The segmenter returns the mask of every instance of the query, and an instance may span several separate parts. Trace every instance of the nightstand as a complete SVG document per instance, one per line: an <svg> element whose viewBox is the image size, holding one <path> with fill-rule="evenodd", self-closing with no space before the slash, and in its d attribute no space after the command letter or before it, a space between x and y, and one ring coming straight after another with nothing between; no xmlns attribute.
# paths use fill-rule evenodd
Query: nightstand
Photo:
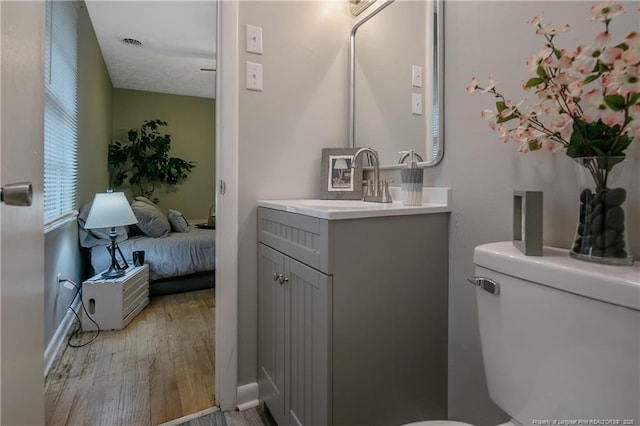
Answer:
<svg viewBox="0 0 640 426"><path fill-rule="evenodd" d="M82 283L82 300L86 309L82 314L82 329L85 331L98 329L91 319L95 321L101 330L115 330L125 328L132 319L149 304L149 268L147 264L140 267L129 267L124 276L113 279L103 279L100 273Z"/></svg>

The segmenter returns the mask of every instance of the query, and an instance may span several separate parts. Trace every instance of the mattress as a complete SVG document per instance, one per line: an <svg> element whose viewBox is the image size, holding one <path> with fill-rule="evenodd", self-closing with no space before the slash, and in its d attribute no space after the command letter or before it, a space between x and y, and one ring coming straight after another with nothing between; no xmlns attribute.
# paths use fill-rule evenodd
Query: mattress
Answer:
<svg viewBox="0 0 640 426"><path fill-rule="evenodd" d="M145 263L149 265L150 280L155 280L181 276L198 272L211 271L215 269L215 230L194 228L188 232L182 233L172 233L163 238L152 238L144 236L130 237L126 240L118 243L119 247L128 263L132 263L132 251L145 251ZM96 273L106 270L111 265L111 257L106 246L96 246L91 248L91 263Z"/></svg>

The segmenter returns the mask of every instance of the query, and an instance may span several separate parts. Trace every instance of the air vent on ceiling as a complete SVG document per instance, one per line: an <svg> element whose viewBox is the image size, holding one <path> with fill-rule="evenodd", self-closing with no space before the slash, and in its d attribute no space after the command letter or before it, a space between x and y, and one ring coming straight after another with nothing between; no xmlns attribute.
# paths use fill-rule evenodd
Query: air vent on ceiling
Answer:
<svg viewBox="0 0 640 426"><path fill-rule="evenodd" d="M125 44L134 46L138 46L142 45L142 41L141 43L139 40L131 38L123 38L122 41Z"/></svg>

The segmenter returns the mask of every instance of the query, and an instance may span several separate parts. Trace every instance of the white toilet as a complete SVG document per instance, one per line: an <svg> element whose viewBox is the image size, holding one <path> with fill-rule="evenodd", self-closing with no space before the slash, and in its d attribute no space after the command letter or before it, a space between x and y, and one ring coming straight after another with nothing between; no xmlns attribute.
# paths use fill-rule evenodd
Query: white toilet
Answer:
<svg viewBox="0 0 640 426"><path fill-rule="evenodd" d="M473 254L477 277L469 280L475 282L481 345L490 398L512 418L511 423L517 425L584 426L627 426L640 424L640 264L624 267L594 264L571 259L566 250L545 247L543 257L524 256L510 241L477 246ZM465 423L442 421L425 421L409 424L413 426L461 426ZM492 283L496 283L496 294L492 294Z"/></svg>

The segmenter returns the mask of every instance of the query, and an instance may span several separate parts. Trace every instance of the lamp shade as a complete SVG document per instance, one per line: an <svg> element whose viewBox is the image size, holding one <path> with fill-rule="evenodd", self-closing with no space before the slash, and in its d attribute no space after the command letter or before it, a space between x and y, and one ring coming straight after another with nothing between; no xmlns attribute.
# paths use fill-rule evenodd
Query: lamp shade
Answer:
<svg viewBox="0 0 640 426"><path fill-rule="evenodd" d="M337 170L345 170L349 169L347 162L345 158L337 158L335 162L334 167Z"/></svg>
<svg viewBox="0 0 640 426"><path fill-rule="evenodd" d="M86 229L116 227L128 225L137 223L138 221L134 214L124 193L122 192L108 192L106 193L97 193L94 198L91 208L84 226Z"/></svg>

